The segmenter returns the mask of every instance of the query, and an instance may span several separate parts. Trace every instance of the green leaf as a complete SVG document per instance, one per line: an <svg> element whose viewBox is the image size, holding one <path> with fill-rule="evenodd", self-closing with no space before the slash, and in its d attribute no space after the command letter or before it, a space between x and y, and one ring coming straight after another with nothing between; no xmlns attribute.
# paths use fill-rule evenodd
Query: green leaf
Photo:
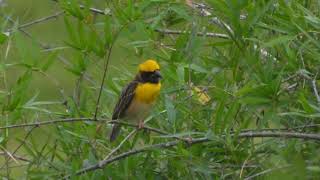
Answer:
<svg viewBox="0 0 320 180"><path fill-rule="evenodd" d="M306 169L310 171L316 172L320 172L320 166L307 166Z"/></svg>
<svg viewBox="0 0 320 180"><path fill-rule="evenodd" d="M43 64L41 68L44 72L48 70L51 65L52 67L52 65L55 61L58 55L58 52L56 51L51 53L47 56L47 57L44 64Z"/></svg>
<svg viewBox="0 0 320 180"><path fill-rule="evenodd" d="M1 136L0 137L0 145L5 139L5 137Z"/></svg>
<svg viewBox="0 0 320 180"><path fill-rule="evenodd" d="M8 38L8 35L5 33L0 32L0 44L4 44Z"/></svg>
<svg viewBox="0 0 320 180"><path fill-rule="evenodd" d="M213 124L214 128L213 127L214 131L212 131L216 134L220 134L221 131L222 133L223 127L224 121L223 123L224 115L224 111L225 105L224 101L221 101L217 106Z"/></svg>
<svg viewBox="0 0 320 180"><path fill-rule="evenodd" d="M303 93L301 93L298 100L299 102L302 106L304 110L308 113L313 113L315 112L313 108L311 107L309 103L305 97Z"/></svg>
<svg viewBox="0 0 320 180"><path fill-rule="evenodd" d="M251 96L253 97L247 96L249 97L244 97L240 99L241 102L247 104L251 105L255 105L270 104L271 103L271 99L262 97L257 97Z"/></svg>
<svg viewBox="0 0 320 180"><path fill-rule="evenodd" d="M104 36L106 47L109 47L111 44L113 40L113 33L111 23L112 25L112 21L111 17L107 16L105 16L104 23Z"/></svg>
<svg viewBox="0 0 320 180"><path fill-rule="evenodd" d="M200 66L195 64L191 64L190 67L190 69L192 69L197 72L204 73L209 73L208 70ZM185 66L188 67L190 66Z"/></svg>
<svg viewBox="0 0 320 180"><path fill-rule="evenodd" d="M165 105L167 112L168 120L171 124L175 124L176 116L176 111L173 103L171 99L167 94L165 97Z"/></svg>
<svg viewBox="0 0 320 180"><path fill-rule="evenodd" d="M264 47L274 47L276 45L282 44L286 44L293 40L294 38L295 40L295 36L289 35L285 36L279 36L275 38L274 38L267 42L262 45Z"/></svg>
<svg viewBox="0 0 320 180"><path fill-rule="evenodd" d="M184 6L172 5L169 9L173 11L181 17L185 19L186 20L190 20L191 18L191 17L188 13L185 8L182 7Z"/></svg>

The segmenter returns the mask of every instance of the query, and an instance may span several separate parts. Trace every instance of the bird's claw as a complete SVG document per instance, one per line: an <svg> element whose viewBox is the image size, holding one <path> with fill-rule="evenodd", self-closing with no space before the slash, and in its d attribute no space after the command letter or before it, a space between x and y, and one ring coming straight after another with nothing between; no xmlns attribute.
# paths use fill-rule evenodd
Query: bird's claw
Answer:
<svg viewBox="0 0 320 180"><path fill-rule="evenodd" d="M187 145L191 145L193 142L193 141L192 137L188 137L183 140L185 141Z"/></svg>
<svg viewBox="0 0 320 180"><path fill-rule="evenodd" d="M144 127L144 122L142 121L140 121L138 125L138 129L143 129Z"/></svg>

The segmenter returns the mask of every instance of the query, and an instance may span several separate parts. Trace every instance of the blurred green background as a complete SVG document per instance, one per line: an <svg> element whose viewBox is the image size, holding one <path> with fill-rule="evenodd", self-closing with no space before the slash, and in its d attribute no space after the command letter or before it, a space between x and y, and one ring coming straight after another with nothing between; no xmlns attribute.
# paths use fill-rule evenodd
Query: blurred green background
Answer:
<svg viewBox="0 0 320 180"><path fill-rule="evenodd" d="M319 142L308 139L275 138L265 137L239 139L228 134L248 131L259 132L263 130L312 134L319 135L319 102L313 89L319 87L320 2L316 0L260 0L227 1L213 0L201 1L170 0L140 1L61 0L57 3L51 0L2 0L0 11L1 34L0 39L0 87L1 117L0 126L85 117L92 117L95 111L108 49L114 43L97 117L109 119L121 90L136 74L138 64L146 59L152 58L159 61L164 78L160 98L150 116L152 120L147 125L168 132L168 137L142 130L122 145L119 153L154 144L168 142L177 136L184 138L210 138L209 142L192 146L187 145L183 142L175 147L166 150L156 148L116 162L99 170L80 176L83 179L167 179L252 179L256 176L261 179L317 179L320 175ZM76 172L80 169L97 163L115 148L134 128L124 127L120 136L114 144L106 140L112 125L95 122L78 122L74 123L57 123L49 125L8 129L4 128L0 130L0 176L9 179L58 179ZM66 13L19 30L16 27L53 15L62 11ZM106 12L111 12L113 16L94 14L87 7L95 7ZM203 36L206 32L223 33L227 38ZM159 32L159 29L179 30L175 35ZM79 2L83 3L85 8L79 9ZM18 157L12 157L5 152L10 152ZM12 31L10 35L3 38L8 31ZM28 160L20 160L19 155Z"/></svg>

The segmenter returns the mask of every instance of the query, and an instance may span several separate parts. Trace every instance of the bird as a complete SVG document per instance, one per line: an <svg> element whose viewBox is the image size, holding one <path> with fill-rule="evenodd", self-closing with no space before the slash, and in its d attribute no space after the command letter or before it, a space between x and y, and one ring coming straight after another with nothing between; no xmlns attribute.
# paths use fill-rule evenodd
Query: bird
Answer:
<svg viewBox="0 0 320 180"><path fill-rule="evenodd" d="M160 67L156 60L149 59L144 62L138 65L138 72L133 80L129 83L123 88L120 96L114 108L112 116L112 120L117 121L129 121L135 123L139 123L137 128L143 128L144 124L144 118L147 117L156 101L156 100L160 93L162 76L160 72ZM112 142L116 139L120 132L121 128L121 124L117 123L114 123L111 131L110 138L110 142Z"/></svg>

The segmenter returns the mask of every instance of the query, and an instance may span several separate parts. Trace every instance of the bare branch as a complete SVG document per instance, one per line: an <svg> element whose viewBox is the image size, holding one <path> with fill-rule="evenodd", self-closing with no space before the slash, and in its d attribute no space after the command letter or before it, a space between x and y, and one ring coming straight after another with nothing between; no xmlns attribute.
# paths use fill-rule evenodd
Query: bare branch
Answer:
<svg viewBox="0 0 320 180"><path fill-rule="evenodd" d="M265 128L253 130L254 129L246 129L240 131L242 132L258 131L289 131L293 130L302 129L311 128L320 127L320 124L310 124L308 125L302 125L293 127L281 128Z"/></svg>
<svg viewBox="0 0 320 180"><path fill-rule="evenodd" d="M316 80L314 78L311 82L313 89L315 95L318 103L320 106L320 98L317 88L316 84Z"/></svg>
<svg viewBox="0 0 320 180"><path fill-rule="evenodd" d="M106 57L106 60L104 68L103 76L102 81L101 83L99 92L98 97L96 102L96 106L94 114L94 119L98 118L97 117L98 112L99 108L100 101L105 81L108 70L108 68L110 60L112 50L113 46L114 43L112 43L109 48L108 51L108 53Z"/></svg>
<svg viewBox="0 0 320 180"><path fill-rule="evenodd" d="M0 155L7 155L11 154L9 155L15 158L15 159L27 162L31 162L32 161L28 159L21 156L15 155L11 155L13 154L5 150L4 152L0 152Z"/></svg>
<svg viewBox="0 0 320 180"><path fill-rule="evenodd" d="M89 8L90 11L98 14L105 15L111 15L110 12L101 10L99 9L93 8ZM79 5L79 7L82 9L87 8L83 5ZM58 2L58 0L57 0L53 0L51 1Z"/></svg>
<svg viewBox="0 0 320 180"><path fill-rule="evenodd" d="M125 137L118 146L111 151L104 159L105 160L109 159L112 155L118 151L126 141L134 135L137 131L137 129L134 130Z"/></svg>
<svg viewBox="0 0 320 180"><path fill-rule="evenodd" d="M98 121L91 118L67 118L65 119L61 119L48 121L44 121L31 123L20 124L12 125L1 127L0 126L0 130L5 129L19 128L28 127L37 127L47 125L59 123L68 123L82 121ZM102 121L101 119L100 121ZM105 121L104 119L103 121Z"/></svg>
<svg viewBox="0 0 320 180"><path fill-rule="evenodd" d="M31 134L35 128L35 126L33 126L28 132L21 143L19 145L13 152L14 153L10 154L10 157L14 157L15 153L25 144L27 139ZM9 163L11 159L7 158L6 161L6 163L2 166L1 166L0 170L1 169Z"/></svg>
<svg viewBox="0 0 320 180"><path fill-rule="evenodd" d="M214 37L226 39L229 39L229 36L225 34L218 33L214 33L210 32L206 33L198 32L197 35L200 36ZM163 29L157 29L154 31L160 32L158 33L171 34L185 34L190 33L192 32L184 31L177 30Z"/></svg>
<svg viewBox="0 0 320 180"><path fill-rule="evenodd" d="M20 29L28 27L39 23L44 22L48 20L56 18L61 15L64 14L64 11L59 11L61 12L58 12L52 15L45 17L43 17L39 19L37 19L28 23L26 23L22 25L21 24L18 28Z"/></svg>
<svg viewBox="0 0 320 180"><path fill-rule="evenodd" d="M289 132L281 132L263 131L259 132L255 131L250 131L252 132L243 132L238 135L239 138L247 138L264 137L269 137L286 138L293 138L304 139L320 141L320 134L309 134L305 133Z"/></svg>

